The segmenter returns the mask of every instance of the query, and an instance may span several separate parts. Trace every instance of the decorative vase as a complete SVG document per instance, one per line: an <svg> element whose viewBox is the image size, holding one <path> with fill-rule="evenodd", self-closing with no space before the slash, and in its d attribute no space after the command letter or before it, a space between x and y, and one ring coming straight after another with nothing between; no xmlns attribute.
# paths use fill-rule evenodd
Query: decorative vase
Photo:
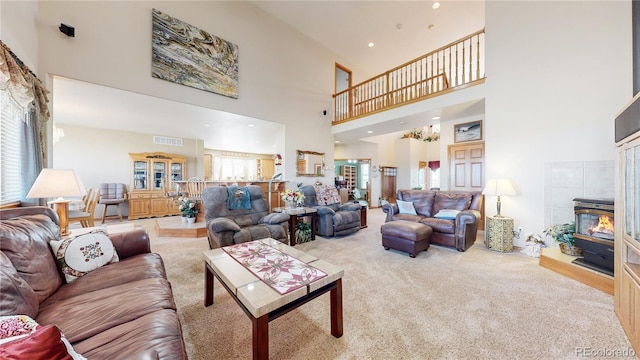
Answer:
<svg viewBox="0 0 640 360"><path fill-rule="evenodd" d="M190 223L195 223L196 218L194 217L189 217L188 219L187 217L187 222Z"/></svg>
<svg viewBox="0 0 640 360"><path fill-rule="evenodd" d="M559 246L562 253L572 256L577 256L575 257L581 256L583 255L583 251L581 248L574 246L569 245L565 243L559 243Z"/></svg>
<svg viewBox="0 0 640 360"><path fill-rule="evenodd" d="M181 219L183 223L185 223L189 220L187 220L188 218L184 216L182 216Z"/></svg>
<svg viewBox="0 0 640 360"><path fill-rule="evenodd" d="M288 209L292 209L296 207L296 203L293 201L285 201L285 208Z"/></svg>

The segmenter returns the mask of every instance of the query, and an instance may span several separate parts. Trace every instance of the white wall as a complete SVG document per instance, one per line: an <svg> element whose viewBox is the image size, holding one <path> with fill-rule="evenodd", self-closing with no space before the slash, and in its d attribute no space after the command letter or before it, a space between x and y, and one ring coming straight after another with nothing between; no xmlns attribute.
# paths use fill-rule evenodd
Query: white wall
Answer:
<svg viewBox="0 0 640 360"><path fill-rule="evenodd" d="M42 1L38 3L39 75L45 78L53 74L107 86L286 124L285 147L282 153L284 159L285 179L293 183L306 180L295 176L295 155L297 149L325 152L328 160L334 159L330 117L322 116L322 110L330 108L332 101L334 65L340 58L246 2L161 1L95 2ZM151 77L151 8L157 9L239 46L239 99L233 99ZM61 21L76 28L75 38L68 38L57 29ZM329 174L324 181L333 180Z"/></svg>
<svg viewBox="0 0 640 360"><path fill-rule="evenodd" d="M0 38L34 73L38 74L38 52L37 29L36 25L37 5L36 1L6 1L0 1Z"/></svg>
<svg viewBox="0 0 640 360"><path fill-rule="evenodd" d="M614 159L613 121L615 114L632 98L631 29L631 1L524 2L486 1L486 119L484 123L486 143L486 178L505 177L512 179L519 196L502 198L502 214L514 218L516 228L523 227L523 236L516 240L515 245L523 245L528 234L535 233L541 234L545 226L544 220L545 208L544 165L549 162L588 161L608 161ZM486 199L488 209L495 209L495 196Z"/></svg>

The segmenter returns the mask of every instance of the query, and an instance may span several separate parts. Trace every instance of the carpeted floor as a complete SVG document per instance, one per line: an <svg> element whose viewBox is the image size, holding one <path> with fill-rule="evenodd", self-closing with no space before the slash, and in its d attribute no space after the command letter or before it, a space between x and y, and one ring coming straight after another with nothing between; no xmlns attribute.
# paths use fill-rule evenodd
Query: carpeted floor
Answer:
<svg viewBox="0 0 640 360"><path fill-rule="evenodd" d="M273 321L269 326L271 359L570 359L583 357L585 353L603 355L629 351L630 345L613 311L613 297L539 266L538 260L516 252L505 254L488 250L480 240L465 253L435 245L411 259L406 253L382 249L379 229L385 218L380 209L370 209L368 216L369 227L344 238L326 239L317 237L315 241L297 245L296 248L343 267L344 336L336 339L330 334L329 295L324 295ZM151 234L152 250L163 256L178 308L190 359L251 359L251 322L222 286L215 280L215 305L205 308L203 304L204 272L203 251L208 249L207 238L158 238L154 226L154 219L138 220Z"/></svg>

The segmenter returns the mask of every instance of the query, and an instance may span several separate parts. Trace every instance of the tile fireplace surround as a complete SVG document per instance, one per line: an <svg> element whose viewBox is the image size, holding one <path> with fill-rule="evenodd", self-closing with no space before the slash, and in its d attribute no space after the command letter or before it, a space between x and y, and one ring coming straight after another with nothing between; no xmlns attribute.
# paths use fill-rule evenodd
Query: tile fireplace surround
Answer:
<svg viewBox="0 0 640 360"><path fill-rule="evenodd" d="M573 198L615 198L615 160L609 161L592 161L558 162L544 163L544 185L545 192L544 209L545 214L544 223L545 227L555 223L563 223L575 221Z"/></svg>

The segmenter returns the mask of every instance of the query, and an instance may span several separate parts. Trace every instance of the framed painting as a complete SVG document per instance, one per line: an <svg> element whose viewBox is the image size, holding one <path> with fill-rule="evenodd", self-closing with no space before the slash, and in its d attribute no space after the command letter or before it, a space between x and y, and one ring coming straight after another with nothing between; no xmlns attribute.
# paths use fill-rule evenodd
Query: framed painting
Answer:
<svg viewBox="0 0 640 360"><path fill-rule="evenodd" d="M482 120L481 120L471 122L458 124L454 124L454 143L464 142L471 141L477 141L482 140Z"/></svg>
<svg viewBox="0 0 640 360"><path fill-rule="evenodd" d="M198 89L238 99L238 46L160 11L152 9L152 77L158 78Z"/></svg>

